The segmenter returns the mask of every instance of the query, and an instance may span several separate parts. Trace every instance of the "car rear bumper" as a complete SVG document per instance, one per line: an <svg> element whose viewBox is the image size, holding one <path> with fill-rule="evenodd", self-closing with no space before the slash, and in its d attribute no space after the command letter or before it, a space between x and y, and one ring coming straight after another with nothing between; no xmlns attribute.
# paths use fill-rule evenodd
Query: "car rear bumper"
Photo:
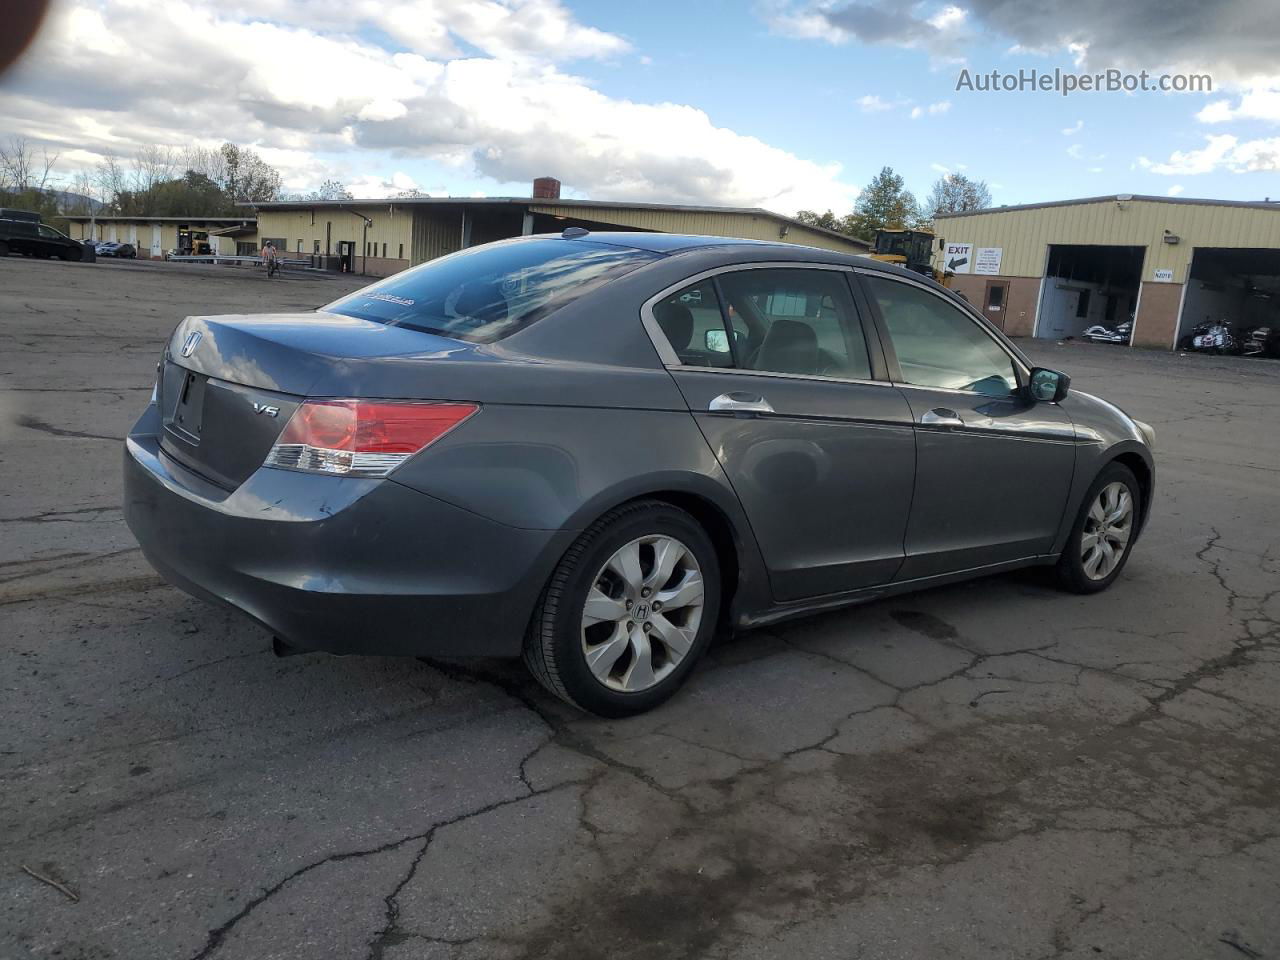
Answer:
<svg viewBox="0 0 1280 960"><path fill-rule="evenodd" d="M263 468L230 494L170 460L159 448L157 410L152 404L127 438L124 454L125 519L149 562L167 581L194 596L240 610L295 648L343 654L517 656L530 614L549 573L575 535L570 531L527 530L500 524L388 480L338 478Z"/></svg>

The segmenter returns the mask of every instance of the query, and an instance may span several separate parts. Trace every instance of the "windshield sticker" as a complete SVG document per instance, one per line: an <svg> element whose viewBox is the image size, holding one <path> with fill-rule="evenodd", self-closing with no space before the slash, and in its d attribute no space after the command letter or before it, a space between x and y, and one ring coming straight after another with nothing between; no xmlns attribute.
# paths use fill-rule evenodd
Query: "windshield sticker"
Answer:
<svg viewBox="0 0 1280 960"><path fill-rule="evenodd" d="M403 306L414 306L415 300L385 293L369 294L369 299L379 300Z"/></svg>

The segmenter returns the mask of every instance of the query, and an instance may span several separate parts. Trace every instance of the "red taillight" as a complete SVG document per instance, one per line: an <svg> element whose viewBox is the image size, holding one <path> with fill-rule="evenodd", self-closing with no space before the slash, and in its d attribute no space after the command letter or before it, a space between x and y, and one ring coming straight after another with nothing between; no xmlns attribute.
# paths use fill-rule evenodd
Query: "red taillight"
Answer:
<svg viewBox="0 0 1280 960"><path fill-rule="evenodd" d="M367 476L385 476L406 459L440 438L476 412L479 405L469 403L343 399L306 401L297 408L267 458L266 465L317 472Z"/></svg>

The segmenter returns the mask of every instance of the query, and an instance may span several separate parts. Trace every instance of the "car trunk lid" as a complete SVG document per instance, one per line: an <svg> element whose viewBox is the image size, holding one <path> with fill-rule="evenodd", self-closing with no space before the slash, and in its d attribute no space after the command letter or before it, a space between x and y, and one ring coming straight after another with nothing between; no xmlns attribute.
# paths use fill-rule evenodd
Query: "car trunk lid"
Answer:
<svg viewBox="0 0 1280 960"><path fill-rule="evenodd" d="M232 491L260 467L294 411L305 398L343 396L354 366L359 368L366 383L369 364L430 360L470 354L475 346L428 334L336 314L318 313L189 317L176 328L164 356L157 396L163 422L162 449L175 460L224 488ZM439 393L457 391L442 383Z"/></svg>

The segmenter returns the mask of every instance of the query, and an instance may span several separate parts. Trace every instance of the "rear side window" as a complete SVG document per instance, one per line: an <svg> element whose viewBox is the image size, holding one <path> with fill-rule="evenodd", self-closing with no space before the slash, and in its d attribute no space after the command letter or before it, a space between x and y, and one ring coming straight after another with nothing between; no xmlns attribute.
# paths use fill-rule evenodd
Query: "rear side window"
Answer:
<svg viewBox="0 0 1280 960"><path fill-rule="evenodd" d="M717 286L710 278L685 288L653 305L654 318L683 365L850 379L871 379L871 371L866 343L842 272L807 269L765 268L720 273Z"/></svg>
<svg viewBox="0 0 1280 960"><path fill-rule="evenodd" d="M743 369L847 379L871 379L867 345L854 309L844 273L830 270L769 268L729 272L719 278L738 349L739 364Z"/></svg>
<svg viewBox="0 0 1280 960"><path fill-rule="evenodd" d="M326 311L474 342L492 342L510 335L615 278L660 257L652 252L575 240L542 238L490 244L448 255L393 276L328 305Z"/></svg>

